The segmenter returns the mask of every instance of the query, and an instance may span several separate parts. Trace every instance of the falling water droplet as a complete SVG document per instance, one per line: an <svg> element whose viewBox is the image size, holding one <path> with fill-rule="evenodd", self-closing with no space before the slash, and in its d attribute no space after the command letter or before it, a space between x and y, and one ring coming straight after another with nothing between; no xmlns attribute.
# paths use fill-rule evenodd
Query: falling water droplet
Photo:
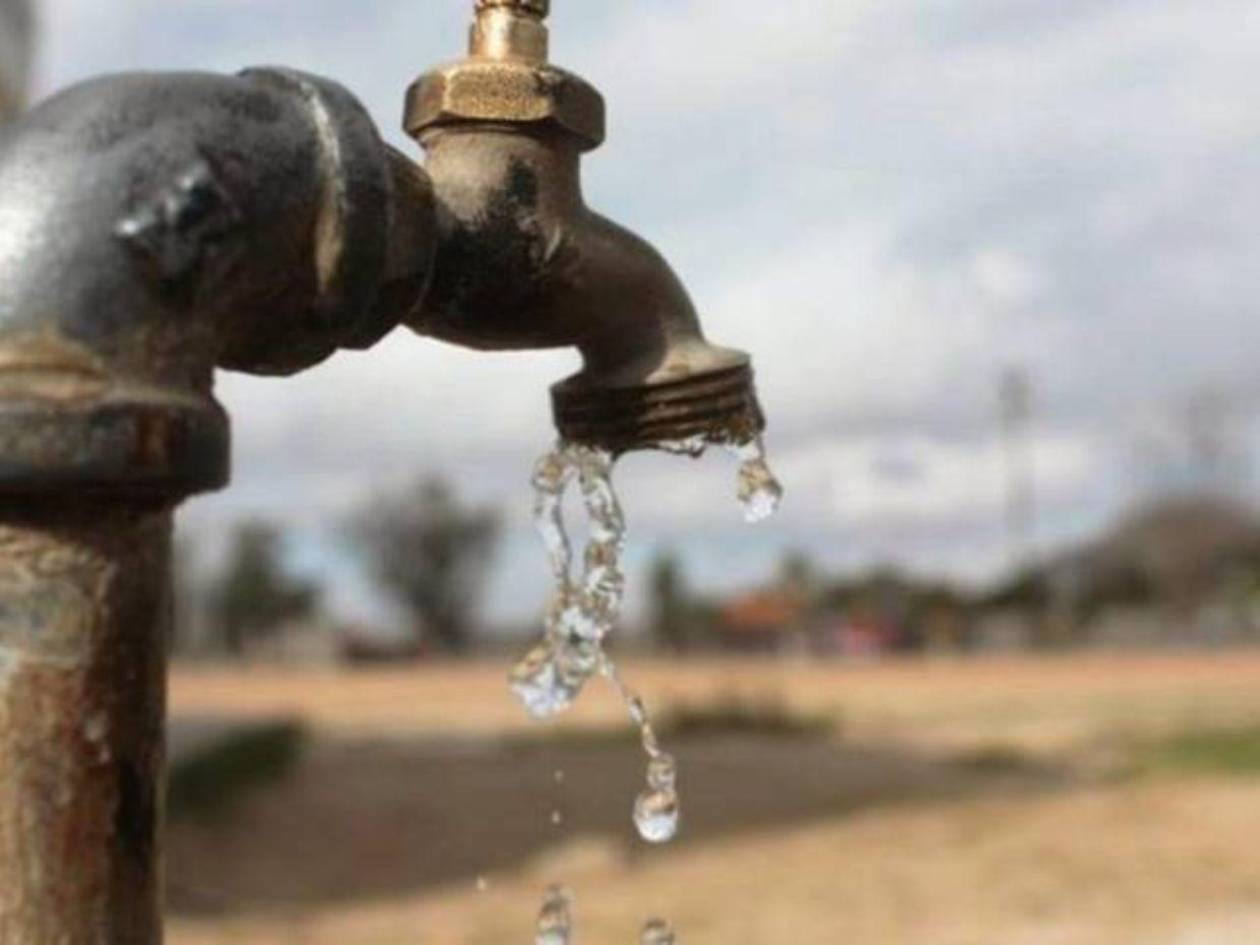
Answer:
<svg viewBox="0 0 1260 945"><path fill-rule="evenodd" d="M645 841L655 844L663 844L673 840L677 834L680 818L680 806L677 792L670 790L647 789L636 799L633 816L635 825L640 835Z"/></svg>
<svg viewBox="0 0 1260 945"><path fill-rule="evenodd" d="M478 876L476 880L476 887L478 892L482 894L488 892L490 885L489 880L484 876Z"/></svg>
<svg viewBox="0 0 1260 945"><path fill-rule="evenodd" d="M646 841L659 844L671 841L677 834L681 811L677 788L677 763L671 755L657 752L649 761L647 772L647 789L637 798L634 809L634 820L639 833Z"/></svg>
<svg viewBox="0 0 1260 945"><path fill-rule="evenodd" d="M558 809L552 811L551 818L551 822L554 826L558 827L562 825L564 820L564 814Z"/></svg>
<svg viewBox="0 0 1260 945"><path fill-rule="evenodd" d="M742 444L727 447L741 462L737 479L737 497L743 509L746 522L758 523L776 514L784 495L784 489L769 467L763 441L759 437Z"/></svg>
<svg viewBox="0 0 1260 945"><path fill-rule="evenodd" d="M557 785L564 784L566 780L566 772L562 769L557 769L554 773L554 779Z"/></svg>
<svg viewBox="0 0 1260 945"><path fill-rule="evenodd" d="M663 919L652 919L646 923L641 934L640 941L641 945L676 945L676 935L671 925Z"/></svg>
<svg viewBox="0 0 1260 945"><path fill-rule="evenodd" d="M572 929L571 906L574 898L570 890L558 885L554 885L548 888L542 909L539 916L535 940L535 945L569 945Z"/></svg>

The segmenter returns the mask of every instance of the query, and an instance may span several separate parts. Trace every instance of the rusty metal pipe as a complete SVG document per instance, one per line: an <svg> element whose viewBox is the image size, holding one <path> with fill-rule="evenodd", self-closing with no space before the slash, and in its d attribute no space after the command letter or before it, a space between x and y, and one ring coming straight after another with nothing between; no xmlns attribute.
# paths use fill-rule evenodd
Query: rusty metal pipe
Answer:
<svg viewBox="0 0 1260 945"><path fill-rule="evenodd" d="M4 501L0 506L0 756L5 762L0 784L0 942L35 945L157 945L161 940L160 843L167 645L170 619L170 509L72 503L34 509Z"/></svg>
<svg viewBox="0 0 1260 945"><path fill-rule="evenodd" d="M195 74L119 76L90 82L53 98L7 129L0 141L0 765L0 942L16 945L156 945L160 940L160 841L166 653L171 607L170 510L188 495L225 484L229 457L227 417L212 395L212 373L217 366L269 374L301 371L340 348L368 346L399 322L427 285L434 247L433 203L423 171L386 149L362 108L339 85L297 73L264 69L233 78Z"/></svg>
<svg viewBox="0 0 1260 945"><path fill-rule="evenodd" d="M422 334L477 348L503 350L576 346L584 357L584 371L553 388L553 406L559 431L567 439L624 451L695 438L715 442L746 441L764 426L747 355L707 343L694 306L676 273L648 242L587 208L580 187L580 157L604 140L604 105L599 93L582 79L546 63L546 3L539 0L479 0L467 57L421 76L409 93L405 127L422 144L438 204L439 239L433 287L409 325Z"/></svg>

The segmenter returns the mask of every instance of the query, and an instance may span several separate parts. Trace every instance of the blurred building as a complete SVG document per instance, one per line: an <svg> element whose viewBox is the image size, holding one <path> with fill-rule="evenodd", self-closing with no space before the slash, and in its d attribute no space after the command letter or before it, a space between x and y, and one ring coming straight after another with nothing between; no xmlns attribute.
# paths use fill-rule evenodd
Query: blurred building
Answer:
<svg viewBox="0 0 1260 945"><path fill-rule="evenodd" d="M16 114L24 106L27 96L31 54L33 25L32 0L0 0L0 121L6 120Z"/></svg>
<svg viewBox="0 0 1260 945"><path fill-rule="evenodd" d="M722 648L738 652L763 653L780 651L789 647L794 636L801 631L806 610L805 601L798 595L778 588L752 591L729 600L721 607L716 631L717 641Z"/></svg>

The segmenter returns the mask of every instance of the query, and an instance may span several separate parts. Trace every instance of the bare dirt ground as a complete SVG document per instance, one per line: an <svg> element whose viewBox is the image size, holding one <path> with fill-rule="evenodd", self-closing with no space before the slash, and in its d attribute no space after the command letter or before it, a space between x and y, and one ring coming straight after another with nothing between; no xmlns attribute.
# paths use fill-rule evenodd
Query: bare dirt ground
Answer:
<svg viewBox="0 0 1260 945"><path fill-rule="evenodd" d="M256 671L178 673L172 683L175 712L236 717L294 715L315 733L305 760L286 782L255 794L217 821L175 825L169 848L173 945L493 945L528 942L542 887L558 879L577 889L578 943L633 943L642 920L659 912L677 923L682 945L804 945L861 942L882 945L1246 945L1260 942L1260 781L1237 778L1113 778L1106 762L1119 743L1193 727L1260 721L1260 654L943 662L847 668L776 663L643 664L626 669L655 705L741 694L780 698L800 711L833 715L844 726L838 740L727 737L679 743L687 808L684 839L666 850L645 850L630 834L627 809L642 779L641 762L630 743L584 737L525 743L510 737L531 730L503 689L502 665L447 667L369 675ZM594 690L566 727L606 731L622 724L615 699Z"/></svg>

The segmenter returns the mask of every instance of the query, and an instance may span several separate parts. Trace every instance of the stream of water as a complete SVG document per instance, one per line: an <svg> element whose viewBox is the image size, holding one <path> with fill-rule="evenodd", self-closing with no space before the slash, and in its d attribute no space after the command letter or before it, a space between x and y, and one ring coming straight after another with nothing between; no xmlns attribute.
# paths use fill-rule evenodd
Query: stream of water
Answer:
<svg viewBox="0 0 1260 945"><path fill-rule="evenodd" d="M627 583L620 563L626 540L626 520L611 479L616 459L607 451L563 442L539 460L533 472L534 520L548 557L554 583L545 616L543 638L513 667L508 682L531 716L540 720L552 718L572 705L592 677L606 677L621 698L638 732L647 759L646 786L633 803L632 818L638 833L647 843L668 843L677 835L681 818L677 765L673 756L662 750L643 699L626 683L603 645L620 618ZM759 522L774 514L783 498L783 488L770 470L761 439L726 447L739 461L735 493L749 523ZM555 885L548 890L539 919L535 945L570 945L572 893ZM579 574L574 574L574 551L564 517L564 496L577 484L590 525ZM654 919L644 926L640 945L675 945L675 935L668 923ZM710 445L702 438L661 444L667 452L699 457Z"/></svg>

